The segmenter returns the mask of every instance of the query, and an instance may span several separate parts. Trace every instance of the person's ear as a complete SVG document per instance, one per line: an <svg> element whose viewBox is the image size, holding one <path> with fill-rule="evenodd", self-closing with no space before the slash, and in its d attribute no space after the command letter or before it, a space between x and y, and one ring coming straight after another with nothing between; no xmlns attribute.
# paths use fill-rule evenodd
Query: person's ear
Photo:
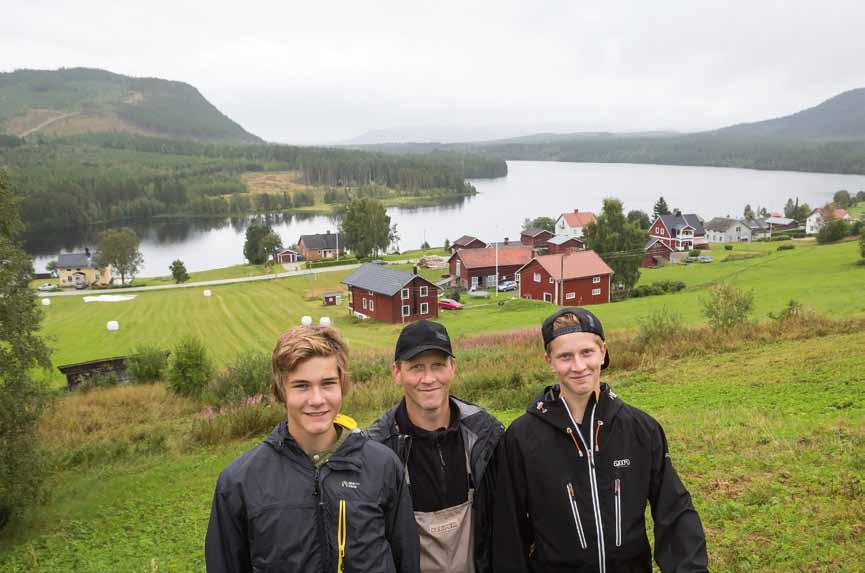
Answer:
<svg viewBox="0 0 865 573"><path fill-rule="evenodd" d="M393 362L391 365L391 371L392 377L396 384L402 387L402 384L399 376L400 370L400 362Z"/></svg>

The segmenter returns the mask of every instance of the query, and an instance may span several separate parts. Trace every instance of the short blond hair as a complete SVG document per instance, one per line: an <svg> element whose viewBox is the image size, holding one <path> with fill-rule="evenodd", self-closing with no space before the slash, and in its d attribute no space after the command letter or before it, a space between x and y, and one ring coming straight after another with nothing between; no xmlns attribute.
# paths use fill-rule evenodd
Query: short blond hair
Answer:
<svg viewBox="0 0 865 573"><path fill-rule="evenodd" d="M284 332L279 336L272 357L272 379L271 390L274 397L281 403L285 403L285 394L284 387L285 377L298 367L303 361L316 357L327 357L334 356L336 360L340 385L343 396L347 395L351 389L348 371L348 349L338 331L330 327L324 326L299 326Z"/></svg>
<svg viewBox="0 0 865 573"><path fill-rule="evenodd" d="M581 324L578 317L574 314L564 314L561 316L557 317L553 323L553 331L576 325L578 326ZM604 340L598 335L592 332L594 339L599 348L603 349L605 346Z"/></svg>

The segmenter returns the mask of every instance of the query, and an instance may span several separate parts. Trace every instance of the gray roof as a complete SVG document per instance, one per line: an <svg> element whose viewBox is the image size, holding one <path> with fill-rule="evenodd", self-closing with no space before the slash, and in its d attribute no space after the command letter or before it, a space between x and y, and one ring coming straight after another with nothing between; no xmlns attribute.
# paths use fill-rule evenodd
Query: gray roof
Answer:
<svg viewBox="0 0 865 573"><path fill-rule="evenodd" d="M789 225L796 223L796 220L788 218L780 217L770 217L764 220L767 224L784 226Z"/></svg>
<svg viewBox="0 0 865 573"><path fill-rule="evenodd" d="M575 240L583 244L583 242L580 238L568 235L556 235L546 242L551 243L557 245L561 245L571 240Z"/></svg>
<svg viewBox="0 0 865 573"><path fill-rule="evenodd" d="M716 217L711 220L706 224L705 229L709 231L724 232L728 230L737 220L735 219L720 217Z"/></svg>
<svg viewBox="0 0 865 573"><path fill-rule="evenodd" d="M752 230L752 231L757 230L768 230L769 226L764 220L760 219L752 219L750 220L746 219L742 222Z"/></svg>
<svg viewBox="0 0 865 573"><path fill-rule="evenodd" d="M364 263L341 282L347 285L390 296L394 295L416 276L420 276L406 271L389 268L370 263Z"/></svg>
<svg viewBox="0 0 865 573"><path fill-rule="evenodd" d="M92 253L90 258L84 253L67 253L58 255L57 268L97 268L96 261L96 254Z"/></svg>
<svg viewBox="0 0 865 573"><path fill-rule="evenodd" d="M466 246L470 244L475 241L479 241L483 243L484 242L474 236L464 235L458 239L453 242L453 246Z"/></svg>
<svg viewBox="0 0 865 573"><path fill-rule="evenodd" d="M661 215L661 218L665 226L671 231L675 229L680 230L686 226L690 226L694 228L694 234L697 235L705 234L703 224L696 214L681 214L679 215L671 214L669 215Z"/></svg>
<svg viewBox="0 0 865 573"><path fill-rule="evenodd" d="M319 250L323 249L334 250L337 248L337 239L338 233L327 233L323 234L315 234L301 235L298 244L302 240L306 249L315 249Z"/></svg>
<svg viewBox="0 0 865 573"><path fill-rule="evenodd" d="M540 234L545 232L549 232L544 229L538 228L527 228L521 232L521 235L527 235L531 237L535 237Z"/></svg>

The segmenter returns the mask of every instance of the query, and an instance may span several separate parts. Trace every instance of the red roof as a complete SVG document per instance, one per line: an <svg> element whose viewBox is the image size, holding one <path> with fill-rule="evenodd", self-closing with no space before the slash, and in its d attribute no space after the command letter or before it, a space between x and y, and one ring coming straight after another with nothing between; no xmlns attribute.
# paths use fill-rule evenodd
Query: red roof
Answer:
<svg viewBox="0 0 865 573"><path fill-rule="evenodd" d="M560 254L544 255L534 258L554 279L563 276L565 280L584 277L611 274L615 272L593 250Z"/></svg>
<svg viewBox="0 0 865 573"><path fill-rule="evenodd" d="M591 212L581 212L577 210L573 212L563 213L562 215L569 226L573 228L578 227L583 227L591 223L596 222L596 216Z"/></svg>
<svg viewBox="0 0 865 573"><path fill-rule="evenodd" d="M842 219L848 217L848 213L845 209L841 209L835 208L833 218L836 219ZM820 212L821 216L827 217L826 209L822 208L817 208L813 211Z"/></svg>
<svg viewBox="0 0 865 573"><path fill-rule="evenodd" d="M459 250L454 256L460 256L464 268L483 268L496 266L496 251L498 251L498 266L522 265L530 261L532 258L533 251L531 247L525 247L509 246L501 248L487 248Z"/></svg>

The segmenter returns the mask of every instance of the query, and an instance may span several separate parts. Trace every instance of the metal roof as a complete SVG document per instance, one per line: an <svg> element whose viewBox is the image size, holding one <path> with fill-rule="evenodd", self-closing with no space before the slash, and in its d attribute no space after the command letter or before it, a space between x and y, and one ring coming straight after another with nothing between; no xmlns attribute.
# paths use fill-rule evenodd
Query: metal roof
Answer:
<svg viewBox="0 0 865 573"><path fill-rule="evenodd" d="M341 282L347 285L390 296L398 292L409 282L417 276L426 282L430 282L423 277L401 270L393 269L370 263L364 263Z"/></svg>
<svg viewBox="0 0 865 573"><path fill-rule="evenodd" d="M548 240L547 242L555 245L559 246L569 241L573 240L583 244L583 241L578 237L571 236L567 235L556 235Z"/></svg>
<svg viewBox="0 0 865 573"><path fill-rule="evenodd" d="M301 235L298 242L303 241L304 247L307 249L322 249L335 250L337 247L337 238L340 233L327 233L323 234L315 234Z"/></svg>
<svg viewBox="0 0 865 573"><path fill-rule="evenodd" d="M96 254L93 252L89 258L85 253L66 253L58 255L57 268L96 268Z"/></svg>

